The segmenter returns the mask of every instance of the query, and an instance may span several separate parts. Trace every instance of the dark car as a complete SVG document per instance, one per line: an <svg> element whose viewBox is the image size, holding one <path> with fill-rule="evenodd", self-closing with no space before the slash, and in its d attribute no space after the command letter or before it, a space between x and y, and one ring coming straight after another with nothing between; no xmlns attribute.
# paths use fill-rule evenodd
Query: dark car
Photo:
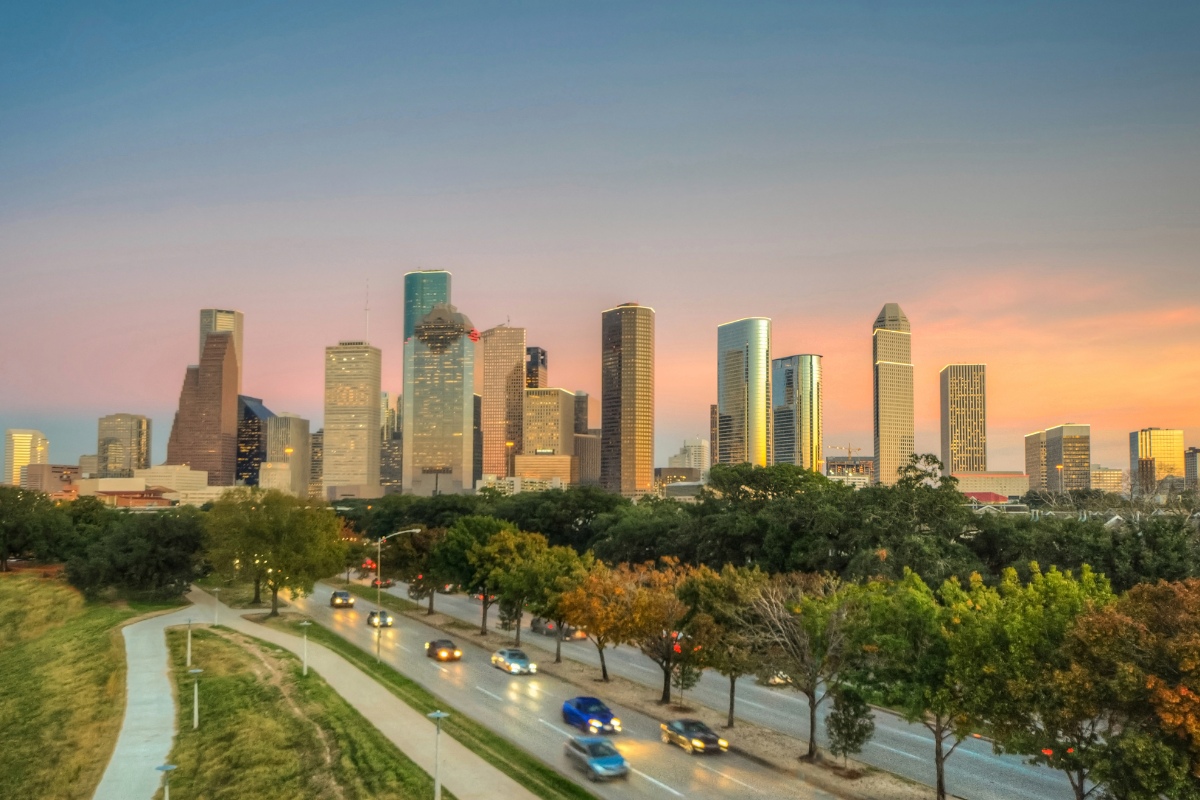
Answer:
<svg viewBox="0 0 1200 800"><path fill-rule="evenodd" d="M441 661L455 661L460 660L462 656L462 652L453 641L446 639L440 639L425 643L426 656Z"/></svg>
<svg viewBox="0 0 1200 800"><path fill-rule="evenodd" d="M393 627L394 620L390 612L383 610L374 610L368 613L367 621L367 625L373 627Z"/></svg>
<svg viewBox="0 0 1200 800"><path fill-rule="evenodd" d="M344 607L353 607L355 603L355 597L346 591L339 590L332 593L330 602L331 606L339 608Z"/></svg>
<svg viewBox="0 0 1200 800"><path fill-rule="evenodd" d="M558 630L558 624L551 620L538 617L534 617L531 621L531 629L533 632L552 637L557 636ZM569 625L563 626L563 640L568 641L577 640L586 638L586 633Z"/></svg>
<svg viewBox="0 0 1200 800"><path fill-rule="evenodd" d="M372 588L392 588L395 584L395 580L391 578L383 579L381 583L380 578L375 578L372 582Z"/></svg>
<svg viewBox="0 0 1200 800"><path fill-rule="evenodd" d="M661 724L661 738L664 743L679 745L690 754L699 753L719 753L727 751L729 745L727 741L720 737L701 721L690 719L682 719Z"/></svg>
<svg viewBox="0 0 1200 800"><path fill-rule="evenodd" d="M564 754L573 764L584 771L589 779L593 781L610 778L628 778L629 767L624 758L612 743L600 737L573 737L564 745Z"/></svg>
<svg viewBox="0 0 1200 800"><path fill-rule="evenodd" d="M618 733L622 731L621 722L606 705L596 698L592 697L576 697L564 702L562 709L563 722L592 734L603 732L608 733Z"/></svg>

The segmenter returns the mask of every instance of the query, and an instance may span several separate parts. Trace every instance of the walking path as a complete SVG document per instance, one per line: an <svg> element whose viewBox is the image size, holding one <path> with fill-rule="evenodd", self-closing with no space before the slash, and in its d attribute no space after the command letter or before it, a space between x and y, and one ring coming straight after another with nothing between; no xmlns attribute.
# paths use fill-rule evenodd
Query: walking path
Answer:
<svg viewBox="0 0 1200 800"><path fill-rule="evenodd" d="M167 665L165 628L203 619L207 625L218 612L220 623L234 630L253 636L300 655L303 647L301 638L245 620L241 615L248 612L231 609L195 587L188 595L194 607L131 625L124 629L128 665L126 712L118 743L93 800L138 800L152 797L159 785L160 774L153 768L166 762L175 733L176 712ZM435 725L345 659L320 644L308 642L308 663L328 684L419 767L432 776L434 769ZM536 796L454 739L444 734L440 741L441 783L460 800L493 800L497 797L536 800Z"/></svg>
<svg viewBox="0 0 1200 800"><path fill-rule="evenodd" d="M176 708L169 668L165 634L165 628L186 624L189 617L195 618L198 612L190 607L163 615L152 617L124 627L122 631L126 653L126 709L116 746L93 800L127 800L152 797L161 784L161 773L154 768L166 763L176 731Z"/></svg>

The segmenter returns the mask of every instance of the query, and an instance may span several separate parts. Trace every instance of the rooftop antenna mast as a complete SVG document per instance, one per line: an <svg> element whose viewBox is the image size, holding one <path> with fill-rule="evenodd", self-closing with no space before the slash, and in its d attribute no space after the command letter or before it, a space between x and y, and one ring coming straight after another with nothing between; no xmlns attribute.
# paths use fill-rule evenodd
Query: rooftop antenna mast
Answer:
<svg viewBox="0 0 1200 800"><path fill-rule="evenodd" d="M366 282L366 296L364 312L365 312L366 340L369 344L370 336L370 320L369 297L369 277Z"/></svg>

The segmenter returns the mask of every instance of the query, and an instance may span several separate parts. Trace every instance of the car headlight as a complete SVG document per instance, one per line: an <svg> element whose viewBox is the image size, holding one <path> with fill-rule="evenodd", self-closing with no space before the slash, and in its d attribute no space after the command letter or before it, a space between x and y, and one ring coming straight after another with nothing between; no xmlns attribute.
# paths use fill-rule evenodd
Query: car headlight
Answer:
<svg viewBox="0 0 1200 800"><path fill-rule="evenodd" d="M529 670L531 673L537 671L537 666L534 662L529 665Z"/></svg>
<svg viewBox="0 0 1200 800"><path fill-rule="evenodd" d="M612 726L615 728L620 728L621 722L619 719L614 717L611 721Z"/></svg>
<svg viewBox="0 0 1200 800"><path fill-rule="evenodd" d="M700 749L705 749L705 743L698 739L691 739L691 743L695 748Z"/></svg>
<svg viewBox="0 0 1200 800"><path fill-rule="evenodd" d="M590 727L597 728L601 727L601 723L595 719L588 719L588 723Z"/></svg>
<svg viewBox="0 0 1200 800"><path fill-rule="evenodd" d="M448 656L448 651L444 650L440 650L437 654L441 657L445 657Z"/></svg>
<svg viewBox="0 0 1200 800"><path fill-rule="evenodd" d="M729 744L727 740L722 739L718 739L718 744L720 748L727 748Z"/></svg>
<svg viewBox="0 0 1200 800"><path fill-rule="evenodd" d="M509 668L511 672L518 672L519 670L519 665L515 664L511 664L510 663Z"/></svg>
<svg viewBox="0 0 1200 800"><path fill-rule="evenodd" d="M455 657L461 657L462 653L461 650L456 649L454 652Z"/></svg>

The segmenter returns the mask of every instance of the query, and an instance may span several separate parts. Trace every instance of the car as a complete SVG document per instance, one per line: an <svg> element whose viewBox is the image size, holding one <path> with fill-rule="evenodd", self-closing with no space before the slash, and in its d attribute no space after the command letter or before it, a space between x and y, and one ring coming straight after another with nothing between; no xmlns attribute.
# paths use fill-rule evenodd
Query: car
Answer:
<svg viewBox="0 0 1200 800"><path fill-rule="evenodd" d="M612 743L601 737L571 737L564 746L564 754L574 765L583 770L591 781L614 778L628 778L629 766L626 760Z"/></svg>
<svg viewBox="0 0 1200 800"><path fill-rule="evenodd" d="M383 579L381 583L380 578L375 578L372 582L372 588L392 588L395 584L395 580L391 578Z"/></svg>
<svg viewBox="0 0 1200 800"><path fill-rule="evenodd" d="M606 705L596 698L592 697L575 697L564 702L562 709L562 715L564 722L592 734L603 732L608 733L618 733L622 731L621 722Z"/></svg>
<svg viewBox="0 0 1200 800"><path fill-rule="evenodd" d="M338 590L332 593L330 603L331 607L353 607L355 603L355 598L348 591Z"/></svg>
<svg viewBox="0 0 1200 800"><path fill-rule="evenodd" d="M481 593L474 593L469 596L472 601L482 603L484 595ZM497 599L496 595L488 594L488 603L490 604L495 603Z"/></svg>
<svg viewBox="0 0 1200 800"><path fill-rule="evenodd" d="M539 617L534 617L531 621L531 630L542 635L553 637L557 635L558 629L557 623L552 620ZM577 640L586 638L586 633L569 625L563 626L563 640L568 641Z"/></svg>
<svg viewBox="0 0 1200 800"><path fill-rule="evenodd" d="M537 670L537 665L529 659L525 652L519 649L511 648L497 651L490 656L492 665L512 674L535 674Z"/></svg>
<svg viewBox="0 0 1200 800"><path fill-rule="evenodd" d="M393 616L387 610L372 610L367 617L367 625L375 628L386 627L392 627L394 622Z"/></svg>
<svg viewBox="0 0 1200 800"><path fill-rule="evenodd" d="M680 745L688 754L703 753L722 753L727 751L729 746L728 741L720 737L701 721L693 719L681 719L661 724L661 738L663 743Z"/></svg>
<svg viewBox="0 0 1200 800"><path fill-rule="evenodd" d="M789 675L782 672L775 672L766 677L765 682L768 686L786 686L791 685L792 681Z"/></svg>
<svg viewBox="0 0 1200 800"><path fill-rule="evenodd" d="M446 639L440 639L425 643L426 656L440 661L455 661L460 660L462 656L462 652L453 641Z"/></svg>

